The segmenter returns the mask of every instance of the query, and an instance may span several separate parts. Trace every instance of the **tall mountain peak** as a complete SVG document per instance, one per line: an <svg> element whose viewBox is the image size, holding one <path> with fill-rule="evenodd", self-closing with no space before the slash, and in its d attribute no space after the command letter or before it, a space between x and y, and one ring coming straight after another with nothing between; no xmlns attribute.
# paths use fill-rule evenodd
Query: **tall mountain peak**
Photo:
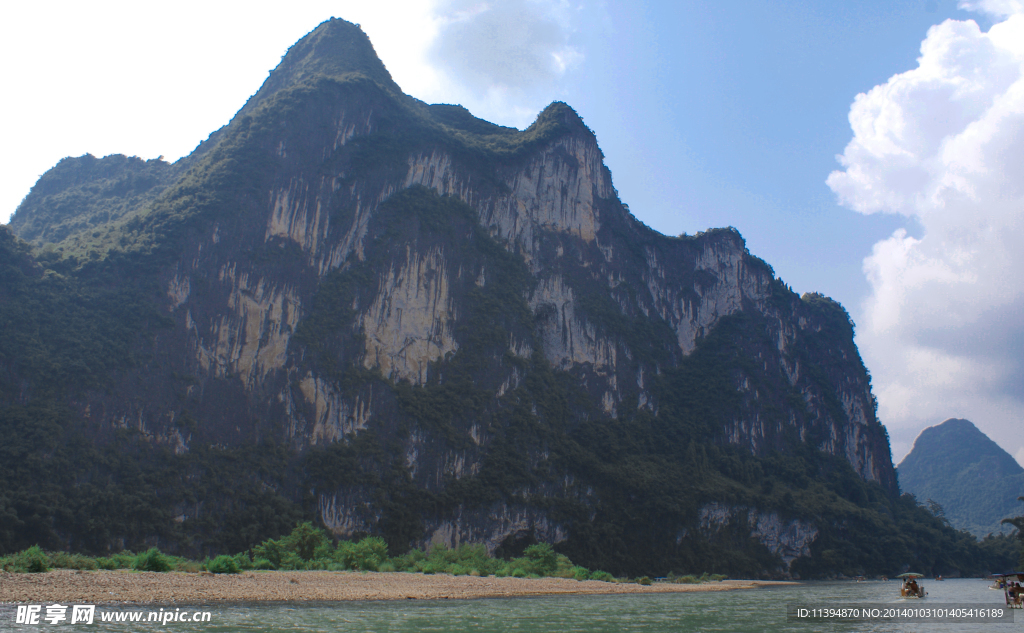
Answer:
<svg viewBox="0 0 1024 633"><path fill-rule="evenodd" d="M574 125L587 127L577 112L569 105L560 101L555 101L550 104L541 111L535 121L534 125L542 123L548 120L556 121L564 125Z"/></svg>
<svg viewBox="0 0 1024 633"><path fill-rule="evenodd" d="M247 113L271 96L282 90L319 77L340 78L353 75L361 75L372 80L386 90L396 94L402 94L401 88L397 85L375 51L369 39L358 25L339 18L332 18L325 21L289 48L279 64L270 74L257 93L250 98L239 114Z"/></svg>

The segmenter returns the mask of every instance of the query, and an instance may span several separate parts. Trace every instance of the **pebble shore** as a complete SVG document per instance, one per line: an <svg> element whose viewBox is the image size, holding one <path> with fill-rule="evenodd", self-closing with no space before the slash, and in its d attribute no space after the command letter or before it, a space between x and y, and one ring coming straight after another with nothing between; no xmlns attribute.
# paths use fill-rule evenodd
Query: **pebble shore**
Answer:
<svg viewBox="0 0 1024 633"><path fill-rule="evenodd" d="M303 571L299 572L275 571L248 572L234 575L217 575L206 573L58 570L40 574L0 573L0 603L53 602L84 604L128 603L189 604L217 602L242 602L437 599L468 599L543 595L618 594L717 591L754 588L784 583L765 581L733 580L695 584L656 583L646 586L630 583L615 583L554 578L533 579L459 576L440 574Z"/></svg>

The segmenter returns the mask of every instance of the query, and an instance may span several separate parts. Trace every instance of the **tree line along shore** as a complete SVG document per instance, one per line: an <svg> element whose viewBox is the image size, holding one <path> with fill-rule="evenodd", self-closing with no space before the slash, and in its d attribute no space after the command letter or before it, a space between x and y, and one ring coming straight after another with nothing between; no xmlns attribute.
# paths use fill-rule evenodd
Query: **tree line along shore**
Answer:
<svg viewBox="0 0 1024 633"><path fill-rule="evenodd" d="M566 555L556 553L549 543L537 543L526 547L521 556L505 559L491 556L483 544L464 544L452 549L442 545L434 545L427 550L415 549L401 555L389 556L387 543L382 538L370 536L357 541L342 540L336 543L322 530L307 522L296 526L291 533L276 540L269 539L247 551L231 555L220 555L200 561L163 553L155 547L140 553L125 551L95 558L81 553L47 552L36 546L0 558L0 572L37 573L58 569L89 571L122 569L149 572L179 572L225 574L236 574L247 571L333 571L410 572L426 574L448 574L454 576L487 576L521 578L563 578L581 581L628 582L649 585L653 582L650 577L618 578L607 572L574 565ZM704 573L700 574L671 574L663 580L673 583L694 584L725 580L725 575Z"/></svg>

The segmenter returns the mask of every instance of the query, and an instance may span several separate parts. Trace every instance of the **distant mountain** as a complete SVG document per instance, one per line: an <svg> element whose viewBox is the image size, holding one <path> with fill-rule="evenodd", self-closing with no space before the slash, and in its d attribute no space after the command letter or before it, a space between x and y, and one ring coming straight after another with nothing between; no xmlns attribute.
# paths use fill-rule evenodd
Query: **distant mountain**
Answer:
<svg viewBox="0 0 1024 633"><path fill-rule="evenodd" d="M977 536L983 536L990 533L1007 532L1012 528L1000 524L1000 519L1021 514L1021 505L1016 497L1024 495L1024 469L1012 457L969 421L964 419L949 419L939 425L925 429L917 439L911 452L897 467L901 490L914 494L924 504L931 500L941 505L949 522L956 528L968 530Z"/></svg>

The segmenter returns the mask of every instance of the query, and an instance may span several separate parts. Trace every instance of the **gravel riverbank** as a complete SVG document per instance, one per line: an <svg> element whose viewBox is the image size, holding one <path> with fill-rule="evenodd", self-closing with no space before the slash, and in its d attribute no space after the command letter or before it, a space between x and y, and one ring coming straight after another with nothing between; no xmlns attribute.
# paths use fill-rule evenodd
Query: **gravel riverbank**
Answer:
<svg viewBox="0 0 1024 633"><path fill-rule="evenodd" d="M35 603L55 602L85 604L120 603L184 603L189 604L218 602L379 600L414 599L463 599L564 594L615 594L717 591L754 588L784 583L765 581L730 580L700 584L680 584L658 583L648 586L555 578L530 579L393 573L304 571L300 572L274 571L247 572L235 575L218 575L202 573L58 570L39 574L0 573L0 603L30 602Z"/></svg>

